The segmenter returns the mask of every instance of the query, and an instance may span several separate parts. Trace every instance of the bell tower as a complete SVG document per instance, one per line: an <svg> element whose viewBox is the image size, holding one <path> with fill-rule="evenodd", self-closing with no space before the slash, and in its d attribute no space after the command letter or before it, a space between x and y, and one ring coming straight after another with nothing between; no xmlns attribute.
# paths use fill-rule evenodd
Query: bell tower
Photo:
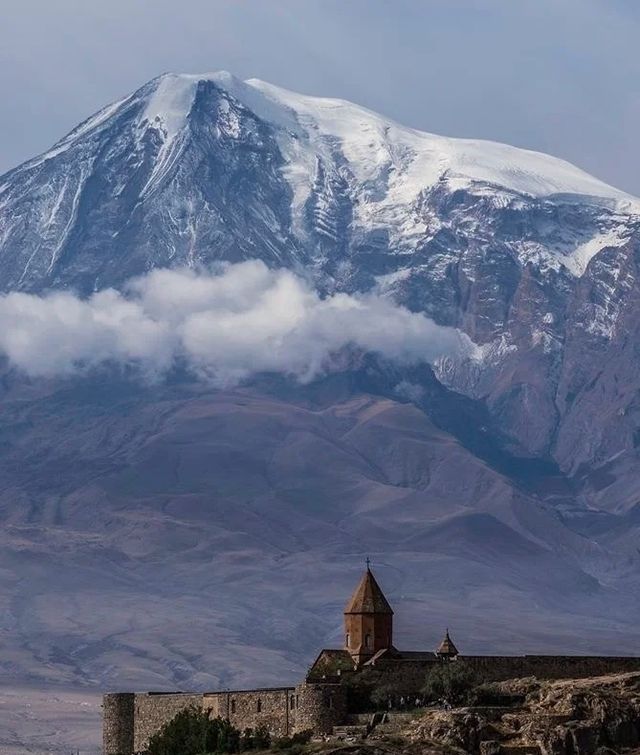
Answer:
<svg viewBox="0 0 640 755"><path fill-rule="evenodd" d="M393 612L390 606L370 569L370 563L367 558L367 568L344 611L345 625L345 648L350 654L357 667L375 655L379 650L392 648L392 634Z"/></svg>

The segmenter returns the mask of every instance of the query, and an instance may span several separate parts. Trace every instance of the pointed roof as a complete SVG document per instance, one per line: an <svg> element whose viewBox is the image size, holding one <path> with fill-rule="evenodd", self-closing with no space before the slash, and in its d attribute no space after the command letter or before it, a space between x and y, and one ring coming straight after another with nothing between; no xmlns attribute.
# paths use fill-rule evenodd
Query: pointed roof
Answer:
<svg viewBox="0 0 640 755"><path fill-rule="evenodd" d="M457 649L455 645L451 639L449 634L449 630L447 628L444 638L441 643L437 651L437 655L442 656L456 656L459 654Z"/></svg>
<svg viewBox="0 0 640 755"><path fill-rule="evenodd" d="M366 571L346 607L344 613L349 614L375 613L380 614L394 614L390 606L369 567L367 566Z"/></svg>

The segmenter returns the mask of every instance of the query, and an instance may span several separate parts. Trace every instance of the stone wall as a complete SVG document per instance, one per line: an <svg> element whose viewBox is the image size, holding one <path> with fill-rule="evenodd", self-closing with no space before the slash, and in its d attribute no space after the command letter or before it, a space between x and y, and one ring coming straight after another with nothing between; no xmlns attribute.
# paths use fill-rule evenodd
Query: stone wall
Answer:
<svg viewBox="0 0 640 755"><path fill-rule="evenodd" d="M181 693L122 693L105 695L103 699L103 746L105 755L129 755L145 751L151 736L183 710L190 707L207 710L212 718L219 717L229 720L232 725L241 731L249 728L266 727L273 737L284 737L296 730L296 720L299 703L299 695L294 687L284 687L243 691L189 694Z"/></svg>
<svg viewBox="0 0 640 755"><path fill-rule="evenodd" d="M563 656L525 655L527 656L459 656L459 661L469 664L482 677L490 681L498 681L511 678L534 676L542 679L583 678L593 676L599 676L611 673L621 673L640 670L640 658L633 657Z"/></svg>
<svg viewBox="0 0 640 755"><path fill-rule="evenodd" d="M419 694L424 684L428 669L438 664L439 659L414 661L410 660L387 661L378 664L373 668L371 676L375 679L375 684L380 686L391 683L401 689L401 694L412 696Z"/></svg>
<svg viewBox="0 0 640 755"><path fill-rule="evenodd" d="M173 719L177 713L187 708L192 707L200 708L202 705L203 695L178 693L164 694L145 693L135 694L134 709L134 728L133 753L143 752L146 748L150 737L154 734L166 723ZM131 751L122 755L130 755Z"/></svg>
<svg viewBox="0 0 640 755"><path fill-rule="evenodd" d="M299 732L310 730L317 734L330 734L334 726L344 722L347 711L347 692L344 686L338 683L304 683L296 688L298 707L294 731Z"/></svg>
<svg viewBox="0 0 640 755"><path fill-rule="evenodd" d="M290 687L200 694L156 694L152 693L136 694L126 693L105 695L103 705L103 738L105 755L130 755L144 751L151 736L183 709L193 706L208 710L211 716L226 718L239 730L265 726L274 737L282 737L295 732L310 730L317 734L329 734L335 725L343 723L347 715L348 689L336 679L323 682L307 682L295 688ZM453 663L469 664L485 681L497 681L513 678L535 676L541 679L577 678L640 670L640 658L621 657L554 656L459 656ZM443 660L384 660L358 673L368 674L374 685L393 683L403 688L404 694L410 695L419 692L429 669Z"/></svg>
<svg viewBox="0 0 640 755"><path fill-rule="evenodd" d="M134 701L135 695L131 693L122 693L120 694L108 694L103 697L103 749L104 755L128 755L133 752L134 742Z"/></svg>
<svg viewBox="0 0 640 755"><path fill-rule="evenodd" d="M528 655L526 656L460 656L452 663L464 663L472 667L481 679L488 681L501 681L506 679L533 676L544 679L579 678L634 671L640 671L640 658L629 657L559 656ZM434 665L446 661L420 660L385 660L381 659L374 667L365 667L361 673L365 673L375 685L392 684L398 688L406 695L418 694L424 682L425 676Z"/></svg>
<svg viewBox="0 0 640 755"><path fill-rule="evenodd" d="M210 712L212 718L219 717L228 719L233 726L242 731L247 728L266 727L273 737L282 737L291 733L295 726L298 701L295 688L287 687L217 693L208 693L203 696L203 707Z"/></svg>

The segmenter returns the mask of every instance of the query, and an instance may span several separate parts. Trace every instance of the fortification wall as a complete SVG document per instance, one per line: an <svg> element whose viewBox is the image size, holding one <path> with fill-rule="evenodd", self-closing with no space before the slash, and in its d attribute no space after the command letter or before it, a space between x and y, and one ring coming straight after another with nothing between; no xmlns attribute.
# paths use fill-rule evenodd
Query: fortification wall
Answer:
<svg viewBox="0 0 640 755"><path fill-rule="evenodd" d="M423 686L428 669L438 664L438 660L430 660L408 661L401 660L397 661L388 661L374 666L372 675L375 679L375 684L381 686L390 683L402 689L402 694L409 695L417 695Z"/></svg>
<svg viewBox="0 0 640 755"><path fill-rule="evenodd" d="M103 701L103 749L104 755L128 755L133 752L134 742L134 701L135 695L131 693L104 694Z"/></svg>
<svg viewBox="0 0 640 755"><path fill-rule="evenodd" d="M207 710L212 718L221 717L228 720L237 728L242 731L248 728L266 727L274 737L282 737L295 731L299 697L294 687L284 687L230 692L204 693L118 693L105 695L103 699L103 746L105 755L130 755L145 751L150 738L179 712L190 707Z"/></svg>
<svg viewBox="0 0 640 755"><path fill-rule="evenodd" d="M334 725L342 724L347 716L348 689L337 680L307 683L294 687L200 694L142 694L122 693L105 695L103 702L103 738L105 755L130 755L144 751L151 736L183 709L192 706L208 710L211 716L226 718L239 730L264 726L277 738L309 729L318 734L330 733ZM459 656L455 663L469 664L484 680L493 681L530 676L546 679L577 678L640 670L640 658L630 657L550 656ZM404 688L405 695L420 691L428 670L440 662L431 660L397 660L380 662L366 670L376 685L392 682Z"/></svg>
<svg viewBox="0 0 640 755"><path fill-rule="evenodd" d="M498 681L511 678L534 676L544 679L580 678L617 673L621 673L640 670L640 657L563 656L527 655L525 656L459 656L459 661L470 665L482 677L491 681Z"/></svg>
<svg viewBox="0 0 640 755"><path fill-rule="evenodd" d="M168 694L143 693L135 694L134 709L134 727L133 750L121 755L127 755L131 752L142 752L146 749L150 737L154 734L166 723L173 719L177 713L187 708L192 707L200 708L202 706L203 694L172 693Z"/></svg>
<svg viewBox="0 0 640 755"><path fill-rule="evenodd" d="M212 718L219 717L228 719L233 726L242 731L247 728L266 727L273 736L278 737L286 736L294 730L297 711L296 689L292 687L276 688L216 693L206 693L203 697L203 706L209 713Z"/></svg>
<svg viewBox="0 0 640 755"><path fill-rule="evenodd" d="M299 732L311 730L316 734L326 734L331 733L334 726L344 722L347 712L347 689L339 683L305 683L296 687L296 695L298 706L294 732Z"/></svg>
<svg viewBox="0 0 640 755"><path fill-rule="evenodd" d="M528 656L460 656L452 663L463 663L470 666L483 681L500 681L512 678L533 676L544 679L579 678L634 671L640 671L640 658L629 657L565 656L526 655ZM419 694L428 671L444 661L426 659L414 660L392 659L380 659L375 665L363 668L361 672L366 676L368 684L372 686L392 685L396 689L396 693L410 696Z"/></svg>

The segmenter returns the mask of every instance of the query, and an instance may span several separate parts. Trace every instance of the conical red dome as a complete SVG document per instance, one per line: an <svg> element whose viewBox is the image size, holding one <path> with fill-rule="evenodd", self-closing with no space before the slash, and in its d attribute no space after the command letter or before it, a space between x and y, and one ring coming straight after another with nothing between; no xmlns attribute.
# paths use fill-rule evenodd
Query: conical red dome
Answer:
<svg viewBox="0 0 640 755"><path fill-rule="evenodd" d="M370 569L368 567L345 609L344 614L360 614L364 613L371 614L394 614L389 604Z"/></svg>

